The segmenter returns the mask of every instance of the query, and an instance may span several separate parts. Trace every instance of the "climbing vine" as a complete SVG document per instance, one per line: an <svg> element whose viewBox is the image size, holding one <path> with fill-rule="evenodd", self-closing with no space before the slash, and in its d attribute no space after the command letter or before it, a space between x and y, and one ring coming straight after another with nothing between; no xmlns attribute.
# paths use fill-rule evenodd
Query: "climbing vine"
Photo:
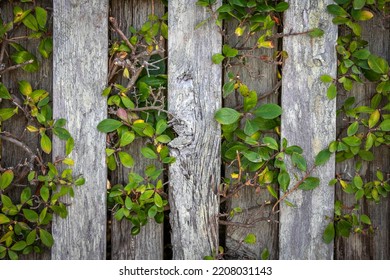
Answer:
<svg viewBox="0 0 390 280"><path fill-rule="evenodd" d="M139 30L129 26L131 34L129 39L120 29L114 17L109 18L112 30L119 36L119 40L111 42L110 52L109 79L109 85L102 94L107 97L110 118L100 122L97 128L102 132L107 133L107 147L106 152L108 169L113 171L119 168L125 168L128 172L128 180L124 183L116 184L109 188L108 200L110 209L118 221L125 219L132 223L131 234L136 235L147 222L149 218L153 218L157 223L162 223L164 218L164 212L168 207L167 195L165 191L162 178L164 169L159 166L173 163L175 159L169 155L168 144L174 137L170 122L173 116L167 111L165 89L167 81L166 66L165 41L168 35L167 14L160 18L152 14ZM157 162L147 166L143 174L136 173L133 167L137 164L129 152L129 148L133 142L144 143L140 152L145 159Z"/></svg>
<svg viewBox="0 0 390 280"><path fill-rule="evenodd" d="M289 206L294 206L293 202L288 200L288 195L297 190L312 190L319 186L319 179L310 175L314 169L326 163L334 152L336 155L336 162L341 162L352 158L356 159L356 175L351 179L343 178L343 174L339 174L328 184L340 186L344 192L354 194L357 201L364 199L380 202L380 197L386 197L390 189L389 180L381 170L377 169L375 181L364 182L360 173L363 162L375 160L373 149L389 146L389 135L390 125L388 112L390 104L388 99L390 88L388 61L372 53L368 50L368 43L362 39L362 22L370 20L376 15L380 18L383 28L388 28L389 10L389 1L365 1L339 0L327 7L327 11L334 16L333 23L344 27L345 35L339 36L336 48L338 55L338 77L334 78L329 75L323 75L320 81L330 84L327 93L329 99L334 99L338 93L346 96L343 104L339 104L338 114L342 115L348 125L344 130L347 135L340 136L316 156L314 166L307 166L307 161L302 155L303 150L297 146L288 146L288 141L280 138L280 117L283 108L276 104L261 104L261 100L278 92L280 82L268 93L260 94L247 86L238 74L240 70L254 71L247 66L252 59L282 66L289 54L282 50L275 50L272 56L266 55L254 55L254 51L260 49L275 49L276 39L288 36L304 36L319 37L325 33L317 27L305 32L284 34L277 32L282 23L283 18L282 13L289 8L289 3L282 1L250 1L232 0L224 1L220 7L215 7L216 0L201 0L196 3L206 8L210 14L209 18L200 23L198 27L210 20L214 21L226 41L221 53L214 54L212 58L213 63L222 65L227 75L223 88L224 99L232 93L241 96L243 105L238 108L225 107L216 112L215 119L221 124L223 133L222 156L225 164L233 171L228 178L224 178L221 196L224 202L244 188L255 187L258 192L266 188L275 201L268 201L259 207L272 204L272 212L255 222L272 221L272 214L277 213L277 205L282 201ZM331 220L324 232L323 238L326 243L331 242L336 235L347 237L353 232L366 234L374 231L369 216L361 213L358 205L346 206L338 200L335 205L335 217L323 217ZM370 106L359 105L351 95L355 83L365 84L376 83L376 91L370 97ZM291 176L296 176L294 170L287 170L285 162L288 156L294 167L304 173L294 186L290 185ZM240 207L228 210L220 224L233 224L228 221L243 211ZM227 22L233 25L234 34L228 34L223 25ZM236 44L232 45L226 43L231 36L235 37ZM256 242L256 237L242 240L248 244ZM221 258L224 254L222 247L219 253L210 258ZM255 44L251 43L251 38L257 39ZM262 257L267 256L264 250ZM282 192L280 197L278 191Z"/></svg>
<svg viewBox="0 0 390 280"><path fill-rule="evenodd" d="M370 51L368 42L362 38L363 22L371 20L376 17L382 29L390 28L389 23L390 1L386 0L375 1L371 0L334 0L335 4L328 5L327 11L334 16L333 23L339 25L342 32L337 41L336 49L338 56L338 71L336 79L326 74L321 77L322 82L329 84L327 94L329 99L336 98L336 94L344 97L343 103L338 105L338 112L344 123L337 140L329 144L329 152L336 153L336 162L344 162L352 158L356 162L354 175L338 174L329 184L338 186L345 192L355 196L356 205L343 205L341 201L336 201L335 208L335 214L324 233L325 242L330 242L336 235L346 237L352 232L365 234L373 232L374 228L368 215L363 214L359 206L359 201L366 200L380 202L381 198L386 198L390 191L389 176L389 170L384 170L385 166L378 168L370 181L364 181L363 164L376 160L373 151L388 148L390 144L390 105L389 98L390 92L389 65L385 58L381 57ZM359 85L371 85L373 90L363 97L357 96L353 93Z"/></svg>
<svg viewBox="0 0 390 280"><path fill-rule="evenodd" d="M25 156L12 166L8 165L6 161L2 161L0 165L0 208L0 258L18 259L20 254L41 253L44 247L50 248L54 242L51 233L51 224L54 214L64 219L67 215L67 204L61 201L62 197L66 195L74 196L73 187L84 185L84 178L73 174L71 167L74 163L70 156L74 146L74 140L64 127L66 123L65 119L53 119L49 92L44 89L36 88L29 81L19 80L16 85L0 82L0 141L24 152ZM33 3L19 3L13 6L13 17L1 13L0 22L0 75L4 76L11 72L22 71L33 73L38 71L42 60L50 57L52 50L52 40L48 24L50 15L48 10ZM61 157L57 157L51 161L52 143L52 137L56 137L65 142L66 149ZM16 120L25 126L20 133L4 130L5 125ZM25 42L37 41L35 50L31 51L24 47ZM39 148L33 146L34 139L39 140Z"/></svg>

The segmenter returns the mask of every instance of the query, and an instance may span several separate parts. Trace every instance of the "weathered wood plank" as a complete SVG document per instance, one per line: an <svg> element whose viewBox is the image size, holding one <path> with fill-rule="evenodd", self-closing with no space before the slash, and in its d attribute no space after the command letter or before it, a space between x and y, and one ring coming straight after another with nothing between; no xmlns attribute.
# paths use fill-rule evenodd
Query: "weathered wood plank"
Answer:
<svg viewBox="0 0 390 280"><path fill-rule="evenodd" d="M335 43L337 35L337 28L332 24L331 17L326 11L326 5L333 2L329 0L312 1L308 0L289 0L290 8L285 12L284 27L284 33L307 31L312 28L320 27L325 31L325 35L317 39L313 39L306 35L284 37L283 44L289 56L283 69L282 94L282 138L286 138L290 145L298 145L302 147L309 167L313 166L315 156L335 138L335 101L328 101L326 94L326 86L318 80L322 74L336 75L336 62ZM279 259L331 259L333 255L333 244L326 245L321 238L326 225L325 215L332 216L334 207L334 190L328 186L328 182L334 177L335 171L334 159L332 158L327 164L314 171L313 175L319 177L321 181L320 186L313 191L304 192L299 190L289 196L288 200L296 204L296 208L289 207L282 203L280 216ZM293 171L292 165L288 163L288 170ZM290 186L294 185L297 180L292 179Z"/></svg>
<svg viewBox="0 0 390 280"><path fill-rule="evenodd" d="M120 223L112 217L111 242L111 259L163 259L163 224L158 224L151 218L147 225L141 229L140 234L134 237L130 234L131 228L131 222L124 220ZM137 29L141 27L148 19L148 16L154 12L156 15L161 16L164 14L164 6L161 1L154 1L154 6L151 6L152 2L148 0L111 0L111 11L110 15L117 19L120 28L127 36L129 25ZM133 167L133 171L143 175L145 169L148 165L153 164L158 168L163 167L154 161L147 159L140 154L140 149L145 143L141 140L132 143L128 151L134 159L137 164ZM129 169L122 168L111 174L111 183L114 184L127 182ZM117 37L117 34L112 33L112 36Z"/></svg>
<svg viewBox="0 0 390 280"><path fill-rule="evenodd" d="M266 221L258 223L254 228L247 228L236 226L226 226L226 252L234 258L247 258L260 259L262 251L266 248L270 251L270 259L277 259L278 255L278 224L273 222L269 223ZM246 65L245 69L235 72L239 75L241 80L252 90L256 90L259 97L273 89L277 83L277 68L276 64L269 64L257 59L250 59ZM238 193L237 196L232 197L229 208L241 207L244 213L235 215L233 222L245 223L249 217L258 217L267 215L271 209L263 209L258 205L265 201L273 199L265 189L260 193L256 193L255 188L247 187ZM243 104L243 97L238 93L228 96L224 101L224 106L234 108ZM256 244L247 244L240 242L250 233L256 234L257 240ZM274 50L257 49L252 52L254 56L266 55L272 57ZM274 94L261 101L267 103L278 103L278 95ZM260 35L255 34L248 42L248 46L255 46ZM227 34L233 34L235 30L235 26L231 24L226 25ZM228 44L235 46L237 39L236 35L229 38ZM232 170L226 166L225 177L229 178ZM277 43L274 48L277 49Z"/></svg>
<svg viewBox="0 0 390 280"><path fill-rule="evenodd" d="M49 92L52 99L52 58L46 59L42 59L38 53L37 55L40 65L39 70L34 73L29 73L20 69L3 74L1 80L11 93L20 98L18 87L18 81L25 80L31 83L33 89L43 89ZM21 112L14 116L9 120L2 124L2 131L6 131L11 133L16 136L30 147L34 152L39 146L39 136L29 133L25 130L26 124L26 119ZM26 154L24 150L6 141L2 141L1 146L1 166L14 166L22 161L26 158ZM13 16L13 8L18 4L14 2L1 1L0 6L1 16L5 23L12 20ZM43 248L43 253L40 254L32 253L28 255L20 255L20 259L50 259L50 250ZM39 40L27 40L18 42L30 52L36 54ZM16 37L31 34L31 30L29 31L24 26L20 26L12 35ZM36 5L46 8L52 8L52 1L46 0L38 0ZM22 188L11 192L9 197L19 199ZM2 100L0 107L11 107L11 104ZM13 51L9 44L5 51L11 55ZM24 9L32 8L30 3L21 7ZM52 22L48 22L49 32L52 28ZM42 156L44 160L48 159L47 155L43 153ZM50 10L48 19L50 19Z"/></svg>
<svg viewBox="0 0 390 280"><path fill-rule="evenodd" d="M176 162L170 166L170 185L169 194L170 198L173 254L173 259L201 259L218 248L218 221L219 205L216 193L220 178L220 128L214 119L214 114L221 105L221 88L222 72L220 67L211 63L211 55L221 51L221 37L212 21L196 30L194 26L209 16L204 8L196 6L194 1L171 0L168 7L169 15L169 25L168 56L168 99L169 109L176 118L174 128L179 136L170 143L172 155L176 158Z"/></svg>
<svg viewBox="0 0 390 280"><path fill-rule="evenodd" d="M364 202L361 200L359 204L362 210L361 212L370 215L373 227L378 227L374 235L370 235L354 234L347 238L340 237L335 239L335 258L340 259L390 259L390 197L387 198L382 198L379 204L372 202ZM377 16L373 19L363 24L362 38L369 43L369 48L372 53L383 57L390 61L390 30L383 28L381 23ZM374 153L375 161L368 163L364 162L361 170L361 174L364 181L373 181L377 168L383 171L384 173L389 172L390 162L390 151L388 147L381 147L380 149L376 148ZM368 105L376 86L374 84L362 85L356 84L351 92L356 99L356 103L362 105ZM355 160L353 159L336 164L336 171L344 178L348 180L352 180L355 174ZM342 201L344 205L351 206L356 203L355 195L346 194L341 188L336 190L336 199ZM341 116L337 119L338 132L345 126L347 121ZM338 95L338 103L344 102L345 97Z"/></svg>
<svg viewBox="0 0 390 280"><path fill-rule="evenodd" d="M75 149L70 155L75 161L74 170L76 174L83 174L87 184L75 190L75 197L68 200L71 204L68 210L69 214L66 219L56 218L53 224L53 235L56 241L52 249L52 259L105 259L106 245L106 187L107 171L105 161L105 135L96 129L98 123L106 117L107 112L106 99L100 95L106 83L107 75L108 1L65 1L53 0L54 16L53 40L54 45L53 74L54 118L67 118L67 127L75 141ZM53 141L53 156L62 155L64 150L63 142Z"/></svg>

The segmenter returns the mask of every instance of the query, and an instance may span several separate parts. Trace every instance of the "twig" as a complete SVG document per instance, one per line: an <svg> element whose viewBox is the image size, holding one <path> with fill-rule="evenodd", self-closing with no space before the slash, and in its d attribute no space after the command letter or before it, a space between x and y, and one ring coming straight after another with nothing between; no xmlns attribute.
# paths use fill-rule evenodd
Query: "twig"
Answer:
<svg viewBox="0 0 390 280"><path fill-rule="evenodd" d="M35 61L33 60L29 60L23 63L14 65L4 69L0 71L0 75L1 75L7 72L18 69L19 68L25 66L29 64L31 64Z"/></svg>
<svg viewBox="0 0 390 280"><path fill-rule="evenodd" d="M274 205L272 209L272 212L275 212L275 209L277 205L281 202L289 195L298 189L301 184L309 177L313 170L314 170L315 166L314 166L307 172L306 172L305 176L295 184L293 188L290 189L286 192L284 194Z"/></svg>
<svg viewBox="0 0 390 280"><path fill-rule="evenodd" d="M144 65L143 65L137 69L137 70L132 76L126 88L127 91L131 91L135 85L144 68Z"/></svg>
<svg viewBox="0 0 390 280"><path fill-rule="evenodd" d="M133 55L134 53L135 55L136 49L130 42L124 33L119 29L116 19L113 17L109 17L109 21L110 21L113 28L118 35L124 40L127 45L132 51Z"/></svg>
<svg viewBox="0 0 390 280"><path fill-rule="evenodd" d="M0 139L7 141L14 144L19 147L26 151L29 154L30 158L29 165L31 171L33 168L33 163L34 161L37 157L28 146L24 143L15 138L13 138L11 134L7 132L0 132Z"/></svg>

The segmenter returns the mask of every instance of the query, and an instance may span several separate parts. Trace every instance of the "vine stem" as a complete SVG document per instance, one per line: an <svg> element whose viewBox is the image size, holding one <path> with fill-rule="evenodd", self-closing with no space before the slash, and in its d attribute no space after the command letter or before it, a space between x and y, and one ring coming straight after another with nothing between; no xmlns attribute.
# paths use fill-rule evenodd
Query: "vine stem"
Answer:
<svg viewBox="0 0 390 280"><path fill-rule="evenodd" d="M272 209L272 212L275 212L276 206L285 199L286 199L287 196L296 191L299 187L311 174L315 168L317 166L313 166L308 172L306 172L305 176L295 184L293 188L290 189L286 192L284 194L274 205Z"/></svg>
<svg viewBox="0 0 390 280"><path fill-rule="evenodd" d="M23 63L14 65L4 69L0 71L0 75L1 75L7 72L18 69L19 68L25 66L29 64L31 64L35 61L33 60L29 60Z"/></svg>

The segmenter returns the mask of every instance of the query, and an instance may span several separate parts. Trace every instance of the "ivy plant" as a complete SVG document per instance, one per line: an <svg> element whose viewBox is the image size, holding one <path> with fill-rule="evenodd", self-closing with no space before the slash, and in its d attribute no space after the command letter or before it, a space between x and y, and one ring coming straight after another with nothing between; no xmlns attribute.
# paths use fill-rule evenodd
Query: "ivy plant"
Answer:
<svg viewBox="0 0 390 280"><path fill-rule="evenodd" d="M67 204L60 199L66 195L74 196L73 186L80 186L84 184L84 178L74 175L71 168L74 163L70 156L74 145L74 140L68 131L64 128L66 124L66 119L53 119L51 104L49 93L44 89L34 88L29 81L21 80L14 84L5 84L0 81L0 140L16 147L25 153L25 159L12 166L4 166L3 161L0 166L0 259L18 259L20 254L41 253L44 247L50 248L54 242L51 232L51 224L54 214L64 219L67 215ZM34 3L21 5L15 3L13 10L13 19L0 18L0 76L16 71L37 72L41 63L40 59L48 59L52 51L52 40L48 26L48 11ZM52 152L52 137L56 137L65 142L66 149L61 156L52 161L49 160ZM18 135L11 131L4 130L3 124L9 123L16 119L24 119L25 126L22 134ZM22 41L38 40L37 48L32 52L26 49ZM34 139L40 145L37 151L28 139ZM17 35L19 30L29 30L28 35L22 36Z"/></svg>

